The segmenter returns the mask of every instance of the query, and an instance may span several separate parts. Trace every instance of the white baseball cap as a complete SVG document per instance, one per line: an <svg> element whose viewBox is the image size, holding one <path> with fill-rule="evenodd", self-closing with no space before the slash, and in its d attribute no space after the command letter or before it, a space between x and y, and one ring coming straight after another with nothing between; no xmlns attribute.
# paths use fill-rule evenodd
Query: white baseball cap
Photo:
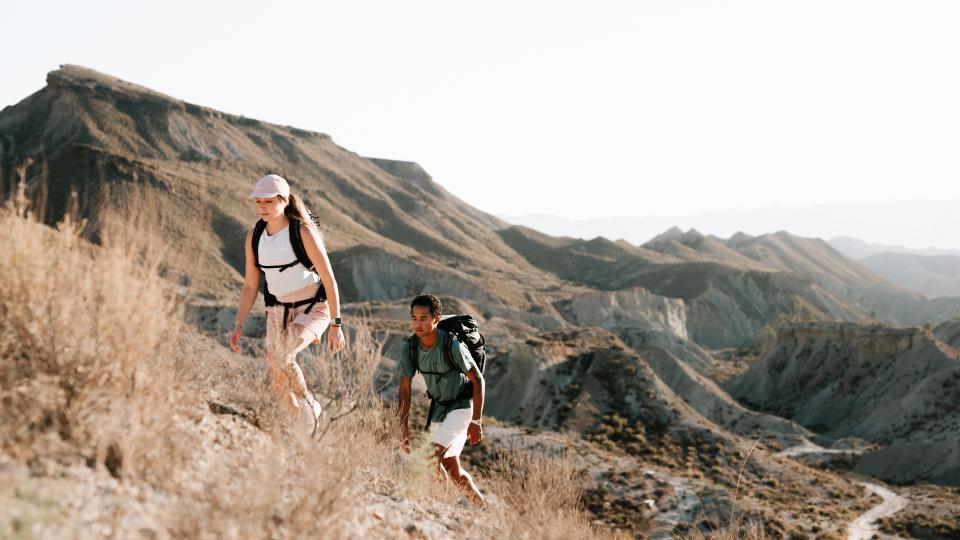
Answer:
<svg viewBox="0 0 960 540"><path fill-rule="evenodd" d="M288 198L290 194L290 189L288 183L282 176L271 174L260 179L255 186L255 190L251 193L250 198L270 198L279 195Z"/></svg>

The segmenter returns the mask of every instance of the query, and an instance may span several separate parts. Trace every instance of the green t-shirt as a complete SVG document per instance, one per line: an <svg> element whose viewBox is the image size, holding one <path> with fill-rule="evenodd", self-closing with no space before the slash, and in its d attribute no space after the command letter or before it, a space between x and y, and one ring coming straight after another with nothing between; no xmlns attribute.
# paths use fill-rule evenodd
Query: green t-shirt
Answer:
<svg viewBox="0 0 960 540"><path fill-rule="evenodd" d="M438 329L438 338L431 350L425 350L421 343L418 358L418 364L427 386L428 393L437 400L431 418L431 422L442 422L450 411L472 407L472 398L464 398L445 405L439 401L449 401L458 396L469 380L464 373L477 367L467 348L454 337L451 348L451 356L456 369L452 370L444 358L442 349L447 332ZM410 358L409 341L403 341L399 366L400 377L413 377L416 371Z"/></svg>

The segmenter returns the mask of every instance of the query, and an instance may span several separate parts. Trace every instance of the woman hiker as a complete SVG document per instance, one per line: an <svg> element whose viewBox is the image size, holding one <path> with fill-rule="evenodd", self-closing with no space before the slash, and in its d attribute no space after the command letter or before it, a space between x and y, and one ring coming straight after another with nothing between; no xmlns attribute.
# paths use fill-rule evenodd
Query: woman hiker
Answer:
<svg viewBox="0 0 960 540"><path fill-rule="evenodd" d="M273 173L260 179L251 195L261 219L247 235L245 242L245 277L240 296L236 323L230 341L231 350L238 352L242 330L257 297L261 271L265 277L264 293L267 314L266 347L270 385L278 400L281 410L296 418L305 406L312 417L315 431L321 408L305 385L304 375L295 360L296 354L312 343L317 343L328 326L327 342L332 353L344 348L345 340L341 325L338 288L318 229L300 199L291 193L287 180Z"/></svg>

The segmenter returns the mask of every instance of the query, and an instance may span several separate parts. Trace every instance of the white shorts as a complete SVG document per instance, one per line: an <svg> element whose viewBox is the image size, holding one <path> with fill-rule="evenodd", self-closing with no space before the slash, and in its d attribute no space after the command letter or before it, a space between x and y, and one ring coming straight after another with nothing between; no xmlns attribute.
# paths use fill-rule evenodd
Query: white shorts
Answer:
<svg viewBox="0 0 960 540"><path fill-rule="evenodd" d="M442 458L457 457L459 456L467 440L467 431L472 419L472 407L468 407L451 411L446 416L443 422L431 424L431 434L432 442L441 446L447 449Z"/></svg>

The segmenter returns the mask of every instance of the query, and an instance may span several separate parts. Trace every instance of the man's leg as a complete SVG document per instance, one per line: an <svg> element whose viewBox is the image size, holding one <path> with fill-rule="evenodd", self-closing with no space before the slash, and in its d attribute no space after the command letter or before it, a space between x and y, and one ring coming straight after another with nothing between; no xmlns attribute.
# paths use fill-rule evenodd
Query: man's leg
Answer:
<svg viewBox="0 0 960 540"><path fill-rule="evenodd" d="M473 480L471 475L462 468L459 460L459 456L443 457L447 449L435 443L436 456L438 460L438 471L451 480L462 490L476 503L480 505L485 505L485 500Z"/></svg>

